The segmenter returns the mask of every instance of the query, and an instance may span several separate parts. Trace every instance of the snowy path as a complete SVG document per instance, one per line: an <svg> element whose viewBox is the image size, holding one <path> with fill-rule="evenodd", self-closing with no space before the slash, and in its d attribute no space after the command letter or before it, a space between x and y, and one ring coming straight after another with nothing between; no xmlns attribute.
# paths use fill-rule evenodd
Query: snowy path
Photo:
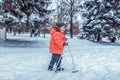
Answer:
<svg viewBox="0 0 120 80"><path fill-rule="evenodd" d="M65 47L63 56L63 60L62 65L66 70L62 72L56 74L53 72L51 72L47 71L47 66L50 60L51 54L50 56L48 48L49 44L49 37L45 38L46 39L39 37L35 38L31 38L23 36L19 37L14 37L10 35L9 39L23 40L28 41L33 41L38 42L30 45L32 46L33 44L33 48L28 45L26 46L28 47L20 47L25 45L23 44L16 44L17 47L14 46L16 45L11 45L15 47L12 47L8 46L8 43L6 46L0 47L0 80L120 80L120 51L119 46L111 46L94 43L86 40L69 39L69 45L74 58L76 64L76 68L79 69L79 72L75 73L71 73L72 68L72 64L71 59L69 52L68 47Z"/></svg>

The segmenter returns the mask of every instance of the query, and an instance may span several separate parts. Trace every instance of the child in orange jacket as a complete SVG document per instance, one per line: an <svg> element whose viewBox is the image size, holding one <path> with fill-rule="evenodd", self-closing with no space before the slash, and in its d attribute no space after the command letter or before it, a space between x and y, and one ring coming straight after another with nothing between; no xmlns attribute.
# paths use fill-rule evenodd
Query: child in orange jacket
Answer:
<svg viewBox="0 0 120 80"><path fill-rule="evenodd" d="M56 71L60 71L65 69L63 67L62 69L60 65L61 65L62 56L61 56L63 52L64 45L67 44L66 41L66 39L64 35L65 27L66 27L64 23L55 23L57 24L53 26L50 32L51 37L50 42L50 52L52 55L51 60L48 67L48 70L52 71L55 64L56 64Z"/></svg>

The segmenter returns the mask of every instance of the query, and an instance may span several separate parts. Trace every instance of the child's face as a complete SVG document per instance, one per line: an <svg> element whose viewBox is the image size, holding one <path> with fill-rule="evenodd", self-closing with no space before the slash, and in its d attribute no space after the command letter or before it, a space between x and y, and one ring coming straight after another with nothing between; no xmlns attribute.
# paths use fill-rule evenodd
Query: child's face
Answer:
<svg viewBox="0 0 120 80"><path fill-rule="evenodd" d="M60 32L64 33L65 29L65 26L61 26L63 27L60 27Z"/></svg>

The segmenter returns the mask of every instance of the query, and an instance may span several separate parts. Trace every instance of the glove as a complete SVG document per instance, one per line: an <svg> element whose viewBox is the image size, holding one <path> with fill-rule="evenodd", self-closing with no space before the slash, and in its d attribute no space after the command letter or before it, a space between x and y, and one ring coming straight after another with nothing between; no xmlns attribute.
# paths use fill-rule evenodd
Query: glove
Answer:
<svg viewBox="0 0 120 80"><path fill-rule="evenodd" d="M68 46L68 43L66 41L63 46Z"/></svg>

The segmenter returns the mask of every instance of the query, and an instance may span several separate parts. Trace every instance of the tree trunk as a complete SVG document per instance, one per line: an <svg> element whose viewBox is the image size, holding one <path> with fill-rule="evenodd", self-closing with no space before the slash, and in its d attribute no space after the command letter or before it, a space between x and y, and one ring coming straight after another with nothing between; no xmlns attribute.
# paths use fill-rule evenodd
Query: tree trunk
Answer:
<svg viewBox="0 0 120 80"><path fill-rule="evenodd" d="M45 28L44 30L44 39L45 37Z"/></svg>
<svg viewBox="0 0 120 80"><path fill-rule="evenodd" d="M44 28L44 37L45 39L45 35L46 31L45 33L46 29L45 31L46 27L45 22L43 23L44 25L43 24Z"/></svg>
<svg viewBox="0 0 120 80"><path fill-rule="evenodd" d="M72 23L72 18L70 21L70 38L73 38L73 35L72 26L73 28Z"/></svg>
<svg viewBox="0 0 120 80"><path fill-rule="evenodd" d="M73 29L72 31L73 25L73 15L72 11L72 7L71 5L70 17L70 38L73 38Z"/></svg>
<svg viewBox="0 0 120 80"><path fill-rule="evenodd" d="M0 40L1 40L5 41L6 39L6 28L1 28L0 31Z"/></svg>

